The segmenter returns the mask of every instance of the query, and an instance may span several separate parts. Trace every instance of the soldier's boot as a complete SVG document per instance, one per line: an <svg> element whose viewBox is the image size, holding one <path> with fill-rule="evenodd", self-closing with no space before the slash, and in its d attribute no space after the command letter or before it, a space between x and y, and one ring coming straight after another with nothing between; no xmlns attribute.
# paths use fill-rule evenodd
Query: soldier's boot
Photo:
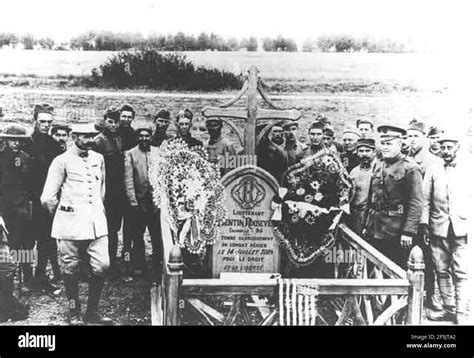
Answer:
<svg viewBox="0 0 474 358"><path fill-rule="evenodd" d="M115 232L109 232L109 236L108 234L109 240L109 254L110 266L108 272L109 276L112 278L119 276L117 259L118 243L118 234Z"/></svg>
<svg viewBox="0 0 474 358"><path fill-rule="evenodd" d="M52 246L50 254L50 260L52 268L53 274L53 282L55 283L59 282L62 278L61 272L58 260L57 249L57 245L54 243Z"/></svg>
<svg viewBox="0 0 474 358"><path fill-rule="evenodd" d="M32 289L34 284L33 275L33 270L31 264L27 263L23 263L21 264L22 278L22 286L21 290L26 293L30 292L30 289Z"/></svg>
<svg viewBox="0 0 474 358"><path fill-rule="evenodd" d="M113 325L113 322L110 318L104 317L99 313L98 308L99 303L101 295L104 285L104 281L103 277L93 274L92 273L89 282L89 290L87 310L84 317L84 321L89 324L106 325Z"/></svg>
<svg viewBox="0 0 474 358"><path fill-rule="evenodd" d="M64 274L64 282L66 294L67 300L68 298L69 310L68 323L73 326L82 325L84 324L80 314L81 312L81 308L79 298L79 288L78 279L76 274Z"/></svg>
<svg viewBox="0 0 474 358"><path fill-rule="evenodd" d="M427 292L426 299L425 304L424 302L425 307L426 307L434 311L442 311L443 309L442 303L440 302L439 295L437 295L433 292Z"/></svg>
<svg viewBox="0 0 474 358"><path fill-rule="evenodd" d="M454 322L456 321L456 315L454 311L456 309L453 307L446 307L444 310L440 311L432 311L427 315L428 320L433 321Z"/></svg>
<svg viewBox="0 0 474 358"><path fill-rule="evenodd" d="M0 279L0 322L4 322L10 319L13 321L18 321L27 319L28 317L29 306L23 304L19 302L13 294L14 288L13 277L5 277L4 279Z"/></svg>

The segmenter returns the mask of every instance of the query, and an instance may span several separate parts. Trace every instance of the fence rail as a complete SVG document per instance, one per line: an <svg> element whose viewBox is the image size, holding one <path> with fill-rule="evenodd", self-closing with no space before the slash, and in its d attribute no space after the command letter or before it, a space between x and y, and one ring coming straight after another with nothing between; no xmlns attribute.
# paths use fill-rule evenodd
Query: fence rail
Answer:
<svg viewBox="0 0 474 358"><path fill-rule="evenodd" d="M243 297L273 296L278 295L278 279L259 276L237 275L215 279L183 279L183 262L179 245L173 245L173 238L166 221L162 219L162 230L164 245L164 269L162 284L156 285L151 290L152 306L152 325L179 325L179 305L180 299L184 299L188 302L192 303L192 307L204 315L209 315L221 323L226 324L234 324L236 315L245 311ZM406 324L420 324L423 306L423 295L424 269L423 256L420 248L416 246L411 251L408 266L408 272L402 269L356 234L344 224L339 224L339 237L352 248L360 250L365 257L389 277L388 279L378 278L370 279L366 278L304 279L290 279L292 283L300 284L310 283L312 287L317 287L317 294L323 296L348 296L345 306L349 311L354 304L356 296L362 296L366 305L368 296L390 296L394 297L392 304L377 318L373 317L371 311L368 324L384 324L398 311L406 308ZM200 301L198 297L220 296L234 296L234 303L228 317L224 320L221 314ZM276 321L277 312L273 311L261 324L265 325ZM207 317L208 324L213 322Z"/></svg>

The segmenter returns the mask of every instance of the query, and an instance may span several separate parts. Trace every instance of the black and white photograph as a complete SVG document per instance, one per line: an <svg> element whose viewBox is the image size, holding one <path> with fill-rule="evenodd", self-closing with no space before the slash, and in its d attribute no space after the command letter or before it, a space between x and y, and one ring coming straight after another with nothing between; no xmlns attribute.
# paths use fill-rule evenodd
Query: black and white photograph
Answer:
<svg viewBox="0 0 474 358"><path fill-rule="evenodd" d="M161 336L169 326L261 326L254 333L269 331L264 326L305 326L304 335L331 329L324 326L378 326L380 337L393 328L424 329L395 339L392 348L405 354L474 352L474 346L455 332L473 324L474 264L472 208L474 191L473 151L474 63L472 16L474 8L469 1L386 0L336 1L97 0L15 0L0 3L0 332L15 332L7 346L24 353L88 348L61 345L62 326L82 326L80 335L91 335L93 325L113 336L117 326L126 326L129 337L143 325L147 335ZM313 348L313 352L350 349L351 346ZM366 342L361 328L347 328Z"/></svg>

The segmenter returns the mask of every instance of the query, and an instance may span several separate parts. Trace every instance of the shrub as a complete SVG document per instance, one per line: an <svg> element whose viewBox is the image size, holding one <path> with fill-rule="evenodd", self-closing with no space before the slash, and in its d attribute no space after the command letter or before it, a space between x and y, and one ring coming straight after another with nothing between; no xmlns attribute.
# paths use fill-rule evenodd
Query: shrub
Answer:
<svg viewBox="0 0 474 358"><path fill-rule="evenodd" d="M232 73L222 70L200 66L196 66L184 55L176 53L161 53L155 50L146 49L137 51L123 51L109 58L106 63L100 66L98 70L93 68L92 75L93 84L101 86L122 88L139 87L144 87L152 89L169 90L197 90L212 91L226 89L239 89L242 85L241 79Z"/></svg>

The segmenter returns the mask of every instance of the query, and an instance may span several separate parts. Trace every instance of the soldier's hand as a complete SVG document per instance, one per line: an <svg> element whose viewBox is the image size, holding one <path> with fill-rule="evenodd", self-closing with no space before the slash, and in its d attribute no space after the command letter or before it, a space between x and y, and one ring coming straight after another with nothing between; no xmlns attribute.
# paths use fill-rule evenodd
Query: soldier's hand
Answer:
<svg viewBox="0 0 474 358"><path fill-rule="evenodd" d="M430 240L430 234L428 225L424 224L421 224L419 229L419 233L423 239L425 244L428 245Z"/></svg>
<svg viewBox="0 0 474 358"><path fill-rule="evenodd" d="M412 244L412 237L404 235L403 236L402 234L400 243L402 248L409 248Z"/></svg>

